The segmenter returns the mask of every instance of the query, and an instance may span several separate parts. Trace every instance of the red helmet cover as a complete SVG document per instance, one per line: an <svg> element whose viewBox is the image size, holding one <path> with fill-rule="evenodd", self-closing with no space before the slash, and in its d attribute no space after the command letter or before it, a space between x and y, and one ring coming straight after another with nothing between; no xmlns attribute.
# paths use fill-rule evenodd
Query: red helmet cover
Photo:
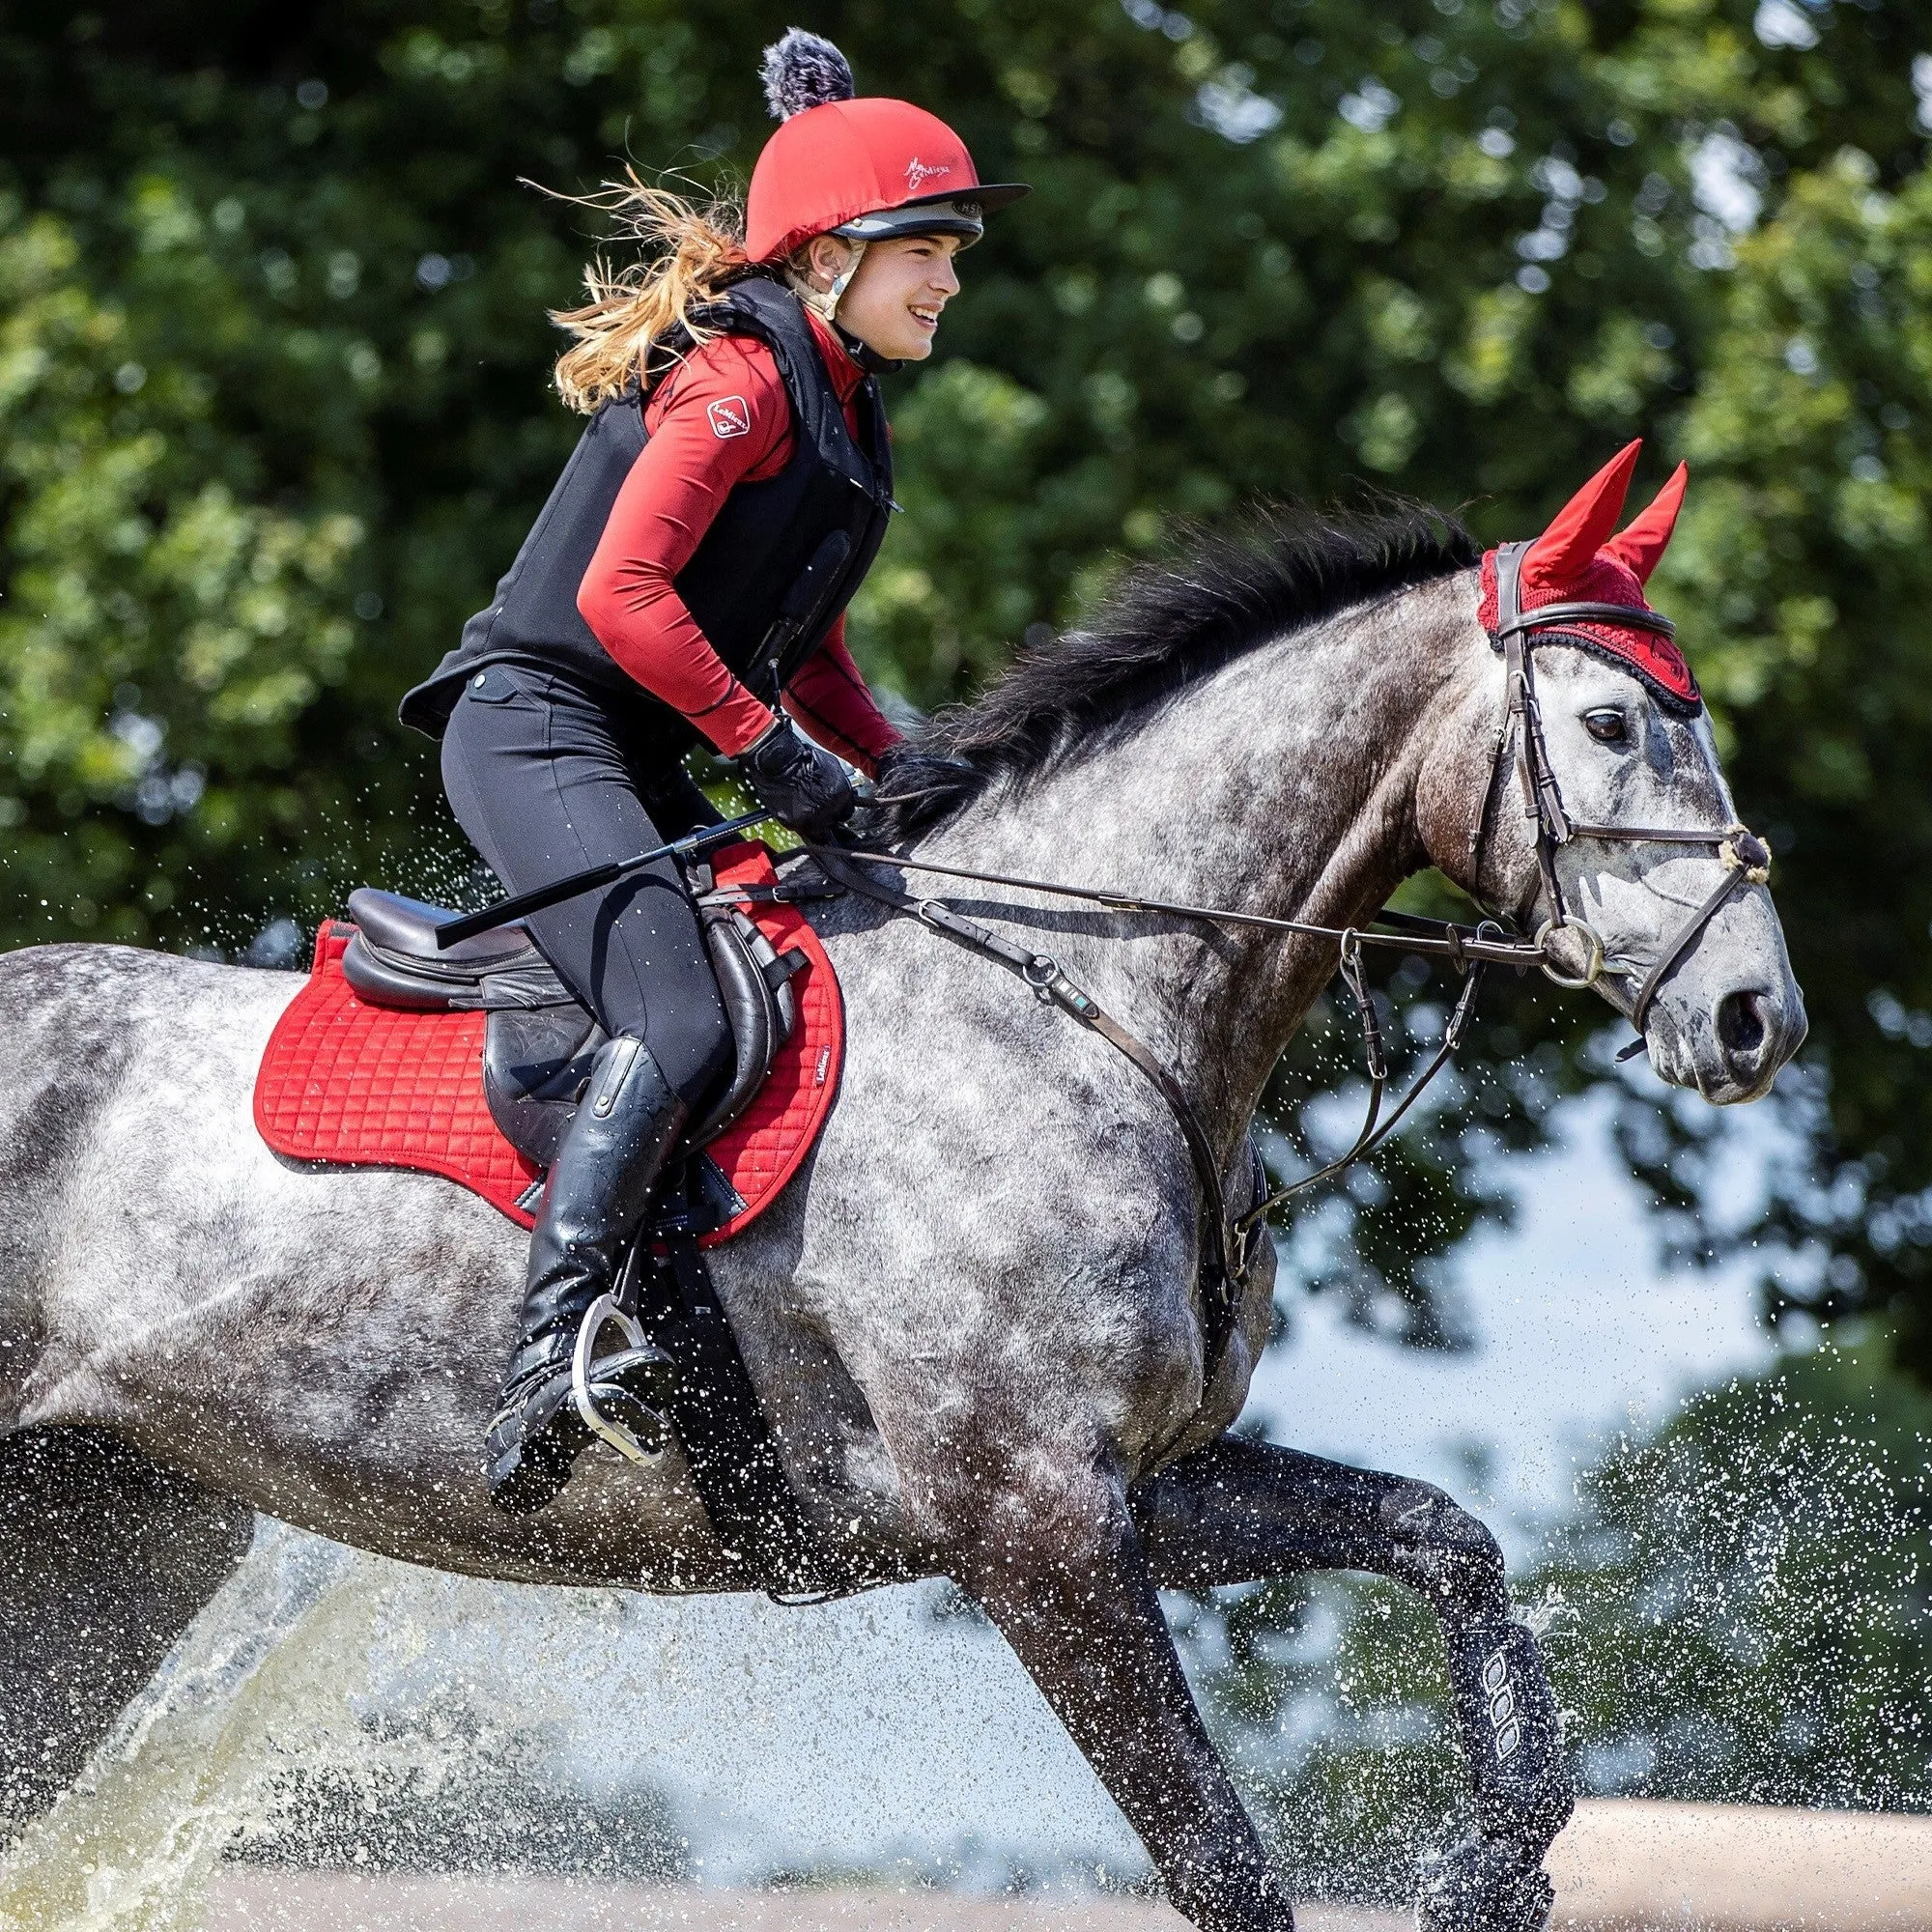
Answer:
<svg viewBox="0 0 1932 1932"><path fill-rule="evenodd" d="M754 165L747 201L747 253L754 263L782 259L807 241L866 213L952 193L967 196L980 185L974 162L961 138L936 116L909 102L882 96L833 100L790 116L771 134Z"/></svg>

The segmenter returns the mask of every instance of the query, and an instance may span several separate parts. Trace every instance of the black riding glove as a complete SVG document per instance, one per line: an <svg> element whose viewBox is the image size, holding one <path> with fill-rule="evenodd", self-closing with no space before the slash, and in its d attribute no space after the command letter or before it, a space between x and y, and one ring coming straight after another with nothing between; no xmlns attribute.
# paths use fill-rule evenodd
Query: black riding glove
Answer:
<svg viewBox="0 0 1932 1932"><path fill-rule="evenodd" d="M824 839L853 812L859 796L839 759L803 736L788 718L782 716L734 761L759 804L786 825L810 839Z"/></svg>

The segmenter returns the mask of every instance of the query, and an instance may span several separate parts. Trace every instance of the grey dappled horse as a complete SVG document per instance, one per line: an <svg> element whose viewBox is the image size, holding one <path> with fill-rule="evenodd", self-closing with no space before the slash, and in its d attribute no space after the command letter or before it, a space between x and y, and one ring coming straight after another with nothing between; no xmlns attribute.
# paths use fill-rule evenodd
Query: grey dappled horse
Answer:
<svg viewBox="0 0 1932 1932"><path fill-rule="evenodd" d="M1541 1856L1569 1809L1569 1782L1536 1645L1511 1617L1499 1555L1487 1530L1435 1488L1230 1436L1268 1327L1272 1255L1254 1269L1232 1340L1208 1384L1196 1287L1197 1182L1162 1096L1101 1039L1035 1002L1009 973L907 920L849 897L814 912L842 981L850 1036L841 1096L816 1153L774 1210L711 1264L795 1485L827 1538L879 1573L955 1578L994 1621L1146 1843L1178 1908L1203 1928L1287 1928L1291 1910L1192 1703L1154 1594L1335 1566L1383 1573L1424 1593L1443 1622L1479 1828L1423 1901L1425 1927L1538 1924ZM242 1552L252 1510L392 1556L488 1577L697 1593L733 1584L676 1450L654 1469L589 1453L560 1501L534 1519L506 1519L486 1502L479 1450L518 1300L526 1236L463 1188L419 1173L311 1168L270 1154L250 1119L256 1063L299 978L104 946L59 946L0 960L0 1767L16 1819L47 1805ZM973 712L927 734L954 762L899 823L928 858L1337 924L1363 921L1427 864L1533 930L1540 920L1532 828L1499 750L1502 665L1478 623L1474 553L1461 533L1403 512L1361 524L1282 526L1263 552L1206 549L1189 571L1142 581L1104 627L1025 659ZM1210 1131L1237 1206L1250 1188L1246 1131L1271 1066L1336 968L1333 944L977 892L954 903L1041 945L1174 1067ZM1706 718L1666 715L1634 675L1577 649L1544 645L1537 658L1548 753L1573 814L1594 822L1720 828L1734 819ZM1662 986L1646 1027L1656 1071L1719 1104L1761 1095L1804 1037L1804 1012L1767 890L1734 895ZM1605 939L1612 1007L1719 874L1706 848L1576 842L1559 855L1566 897ZM1608 707L1628 719L1627 743L1601 744L1581 721ZM1523 1741L1504 1764L1494 1745L1509 1704Z"/></svg>

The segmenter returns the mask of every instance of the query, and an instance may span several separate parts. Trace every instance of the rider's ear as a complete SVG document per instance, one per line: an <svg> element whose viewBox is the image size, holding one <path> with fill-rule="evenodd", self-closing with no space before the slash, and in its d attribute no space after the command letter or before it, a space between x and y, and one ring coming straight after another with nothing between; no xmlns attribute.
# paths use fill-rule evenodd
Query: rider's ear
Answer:
<svg viewBox="0 0 1932 1932"><path fill-rule="evenodd" d="M1607 553L1629 566L1640 582L1646 582L1665 550L1679 515L1688 480L1688 465L1681 463L1651 502L1623 531L1604 546Z"/></svg>
<svg viewBox="0 0 1932 1932"><path fill-rule="evenodd" d="M807 274L823 276L828 282L835 282L847 266L851 251L850 243L840 237L827 234L813 237L799 251L793 262Z"/></svg>
<svg viewBox="0 0 1932 1932"><path fill-rule="evenodd" d="M1640 439L1630 443L1580 490L1526 553L1521 568L1522 583L1566 590L1578 581L1612 535L1621 515L1629 484L1642 446Z"/></svg>

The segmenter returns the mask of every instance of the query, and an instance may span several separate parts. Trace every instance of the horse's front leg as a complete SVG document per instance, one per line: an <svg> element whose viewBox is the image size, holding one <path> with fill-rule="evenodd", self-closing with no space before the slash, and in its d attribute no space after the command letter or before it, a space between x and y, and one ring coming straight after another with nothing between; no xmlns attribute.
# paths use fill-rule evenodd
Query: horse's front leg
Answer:
<svg viewBox="0 0 1932 1932"><path fill-rule="evenodd" d="M1477 1833L1425 1872L1419 1916L1423 1932L1533 1932L1547 1921L1552 1892L1540 1861L1574 1808L1573 1787L1547 1669L1532 1632L1512 1617L1500 1550L1489 1531L1439 1489L1410 1479L1350 1467L1285 1448L1227 1437L1137 1485L1129 1500L1156 1582L1163 1587L1206 1588L1317 1569L1356 1569L1384 1575L1416 1590L1430 1602L1445 1629L1454 1715L1477 1799Z"/></svg>
<svg viewBox="0 0 1932 1932"><path fill-rule="evenodd" d="M1039 1470L981 1494L954 1536L956 1580L989 1614L1148 1848L1175 1906L1205 1932L1293 1932L1292 1909L1202 1723L1182 1673L1122 1488L1100 1469L1083 1469L1062 1476Z"/></svg>

